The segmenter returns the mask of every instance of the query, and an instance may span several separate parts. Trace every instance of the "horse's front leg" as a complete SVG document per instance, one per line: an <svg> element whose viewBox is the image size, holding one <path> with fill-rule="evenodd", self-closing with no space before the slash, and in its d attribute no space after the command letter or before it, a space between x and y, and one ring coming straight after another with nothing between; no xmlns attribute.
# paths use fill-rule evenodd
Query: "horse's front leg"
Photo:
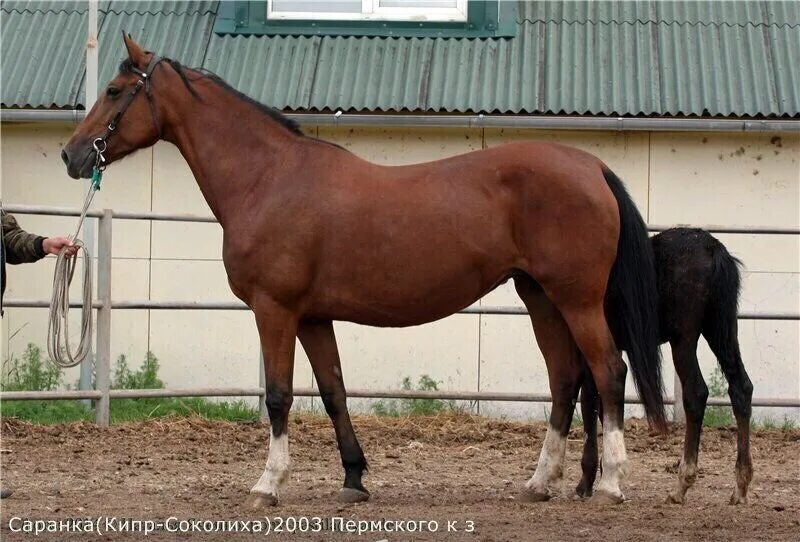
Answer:
<svg viewBox="0 0 800 542"><path fill-rule="evenodd" d="M288 441L288 415L293 399L293 376L294 354L298 318L295 314L269 299L266 299L253 306L262 347L266 380L266 393L265 400L270 420L270 441L268 458L264 472L253 488L247 502L248 507L254 509L277 504L280 488L288 480L290 464Z"/></svg>
<svg viewBox="0 0 800 542"><path fill-rule="evenodd" d="M339 501L349 503L366 501L370 495L362 483L363 472L367 470L367 463L357 439L349 417L339 355L332 321L315 322L301 321L298 331L298 337L310 360L324 406L333 423L343 466L345 471L345 480L339 495Z"/></svg>

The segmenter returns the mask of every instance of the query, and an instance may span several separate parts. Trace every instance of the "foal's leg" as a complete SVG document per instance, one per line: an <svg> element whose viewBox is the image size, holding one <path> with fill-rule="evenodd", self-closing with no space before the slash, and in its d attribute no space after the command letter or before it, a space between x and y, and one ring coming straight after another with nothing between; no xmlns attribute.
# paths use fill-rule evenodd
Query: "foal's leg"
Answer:
<svg viewBox="0 0 800 542"><path fill-rule="evenodd" d="M571 423L580 382L581 372L579 352L560 313L536 284L526 278L516 278L515 283L518 292L530 314L538 344L544 356L547 367L552 399L552 410L550 415L548 428L534 475L526 484L519 499L531 502L544 501L550 498L549 485L561 477L567 437Z"/></svg>
<svg viewBox="0 0 800 542"><path fill-rule="evenodd" d="M332 321L314 322L301 321L297 335L310 360L325 408L333 423L343 466L345 471L344 485L338 498L342 502L357 502L366 501L369 497L369 493L362 484L362 474L367 468L367 463L354 431L350 420L346 402L346 395Z"/></svg>
<svg viewBox="0 0 800 542"><path fill-rule="evenodd" d="M736 324L734 321L727 344L723 341L724 334L703 332L712 350L717 357L724 374L729 384L729 394L738 429L736 472L736 487L730 499L730 504L747 504L747 491L753 475L752 462L750 451L750 423L753 386L741 360Z"/></svg>
<svg viewBox="0 0 800 542"><path fill-rule="evenodd" d="M256 320L263 350L266 381L266 404L271 426L271 434L268 458L264 472L251 491L247 506L251 508L259 508L265 505L274 505L278 503L279 488L288 480L290 463L288 444L288 415L293 399L293 372L295 343L297 331L297 319L294 314L269 299L255 306Z"/></svg>
<svg viewBox="0 0 800 542"><path fill-rule="evenodd" d="M598 467L598 452L597 425L599 414L599 397L591 374L585 374L580 394L581 411L584 425L584 446L581 464L582 470L582 478L575 490L577 495L584 498L591 497Z"/></svg>
<svg viewBox="0 0 800 542"><path fill-rule="evenodd" d="M667 501L673 503L680 504L684 502L686 492L693 485L696 480L700 438L706 405L709 392L700 370L696 354L698 336L684 337L670 341L671 345L675 369L680 380L683 394L683 404L686 417L686 424L683 456L679 464L678 483L676 489L668 495Z"/></svg>
<svg viewBox="0 0 800 542"><path fill-rule="evenodd" d="M615 344L606 320L602 300L592 305L583 304L560 307L574 337L590 368L602 402L603 412L603 447L602 474L592 501L596 503L620 503L625 500L619 484L628 472L628 463L623 434L624 428L624 394L627 369Z"/></svg>

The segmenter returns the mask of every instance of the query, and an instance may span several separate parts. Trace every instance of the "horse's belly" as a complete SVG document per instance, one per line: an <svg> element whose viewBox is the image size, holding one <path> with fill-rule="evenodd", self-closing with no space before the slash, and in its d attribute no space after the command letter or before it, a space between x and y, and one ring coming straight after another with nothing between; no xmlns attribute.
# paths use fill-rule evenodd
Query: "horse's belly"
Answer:
<svg viewBox="0 0 800 542"><path fill-rule="evenodd" d="M512 271L511 266L493 264L492 268L467 266L459 268L449 267L445 269L433 267L413 270L398 268L392 270L373 268L371 273L354 272L348 279L315 288L319 295L315 295L311 310L314 316L346 321L367 325L385 327L400 327L417 325L437 320L453 314L475 302L509 277Z"/></svg>

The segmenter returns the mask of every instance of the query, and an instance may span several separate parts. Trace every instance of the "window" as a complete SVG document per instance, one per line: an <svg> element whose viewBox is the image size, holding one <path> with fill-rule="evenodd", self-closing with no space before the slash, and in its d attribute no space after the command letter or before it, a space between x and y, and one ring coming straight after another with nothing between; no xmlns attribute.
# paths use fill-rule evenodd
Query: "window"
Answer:
<svg viewBox="0 0 800 542"><path fill-rule="evenodd" d="M231 0L220 2L213 30L219 34L245 35L324 36L383 36L469 38L487 38L514 37L517 28L516 15L518 2L507 0Z"/></svg>
<svg viewBox="0 0 800 542"><path fill-rule="evenodd" d="M348 20L371 21L415 21L462 22L467 21L467 8L468 0L267 0L267 20Z"/></svg>

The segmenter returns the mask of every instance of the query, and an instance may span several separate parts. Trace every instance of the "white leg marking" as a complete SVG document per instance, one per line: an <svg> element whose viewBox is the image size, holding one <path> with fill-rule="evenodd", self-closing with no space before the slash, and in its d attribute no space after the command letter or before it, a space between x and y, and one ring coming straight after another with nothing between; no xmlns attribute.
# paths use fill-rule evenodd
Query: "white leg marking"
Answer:
<svg viewBox="0 0 800 542"><path fill-rule="evenodd" d="M697 466L695 462L688 462L685 456L680 461L678 472L678 480L676 488L673 492L669 494L668 502L676 503L680 504L684 503L686 492L694 483L697 475Z"/></svg>
<svg viewBox="0 0 800 542"><path fill-rule="evenodd" d="M553 427L549 425L534 475L531 478L526 484L526 488L545 494L548 492L548 485L562 476L562 467L566 449L566 437L560 435L559 431Z"/></svg>
<svg viewBox="0 0 800 542"><path fill-rule="evenodd" d="M258 493L270 495L277 497L280 487L285 483L289 476L290 460L288 445L288 435L285 433L277 437L271 434L268 458L264 472L256 484L251 490L251 493Z"/></svg>
<svg viewBox="0 0 800 542"><path fill-rule="evenodd" d="M597 487L598 491L602 491L615 496L620 496L624 497L620 489L620 482L628 475L628 463L622 430L614 428L615 429L604 430L603 437L603 456L602 460L603 468L601 479ZM613 426L608 419L604 425L608 428Z"/></svg>

